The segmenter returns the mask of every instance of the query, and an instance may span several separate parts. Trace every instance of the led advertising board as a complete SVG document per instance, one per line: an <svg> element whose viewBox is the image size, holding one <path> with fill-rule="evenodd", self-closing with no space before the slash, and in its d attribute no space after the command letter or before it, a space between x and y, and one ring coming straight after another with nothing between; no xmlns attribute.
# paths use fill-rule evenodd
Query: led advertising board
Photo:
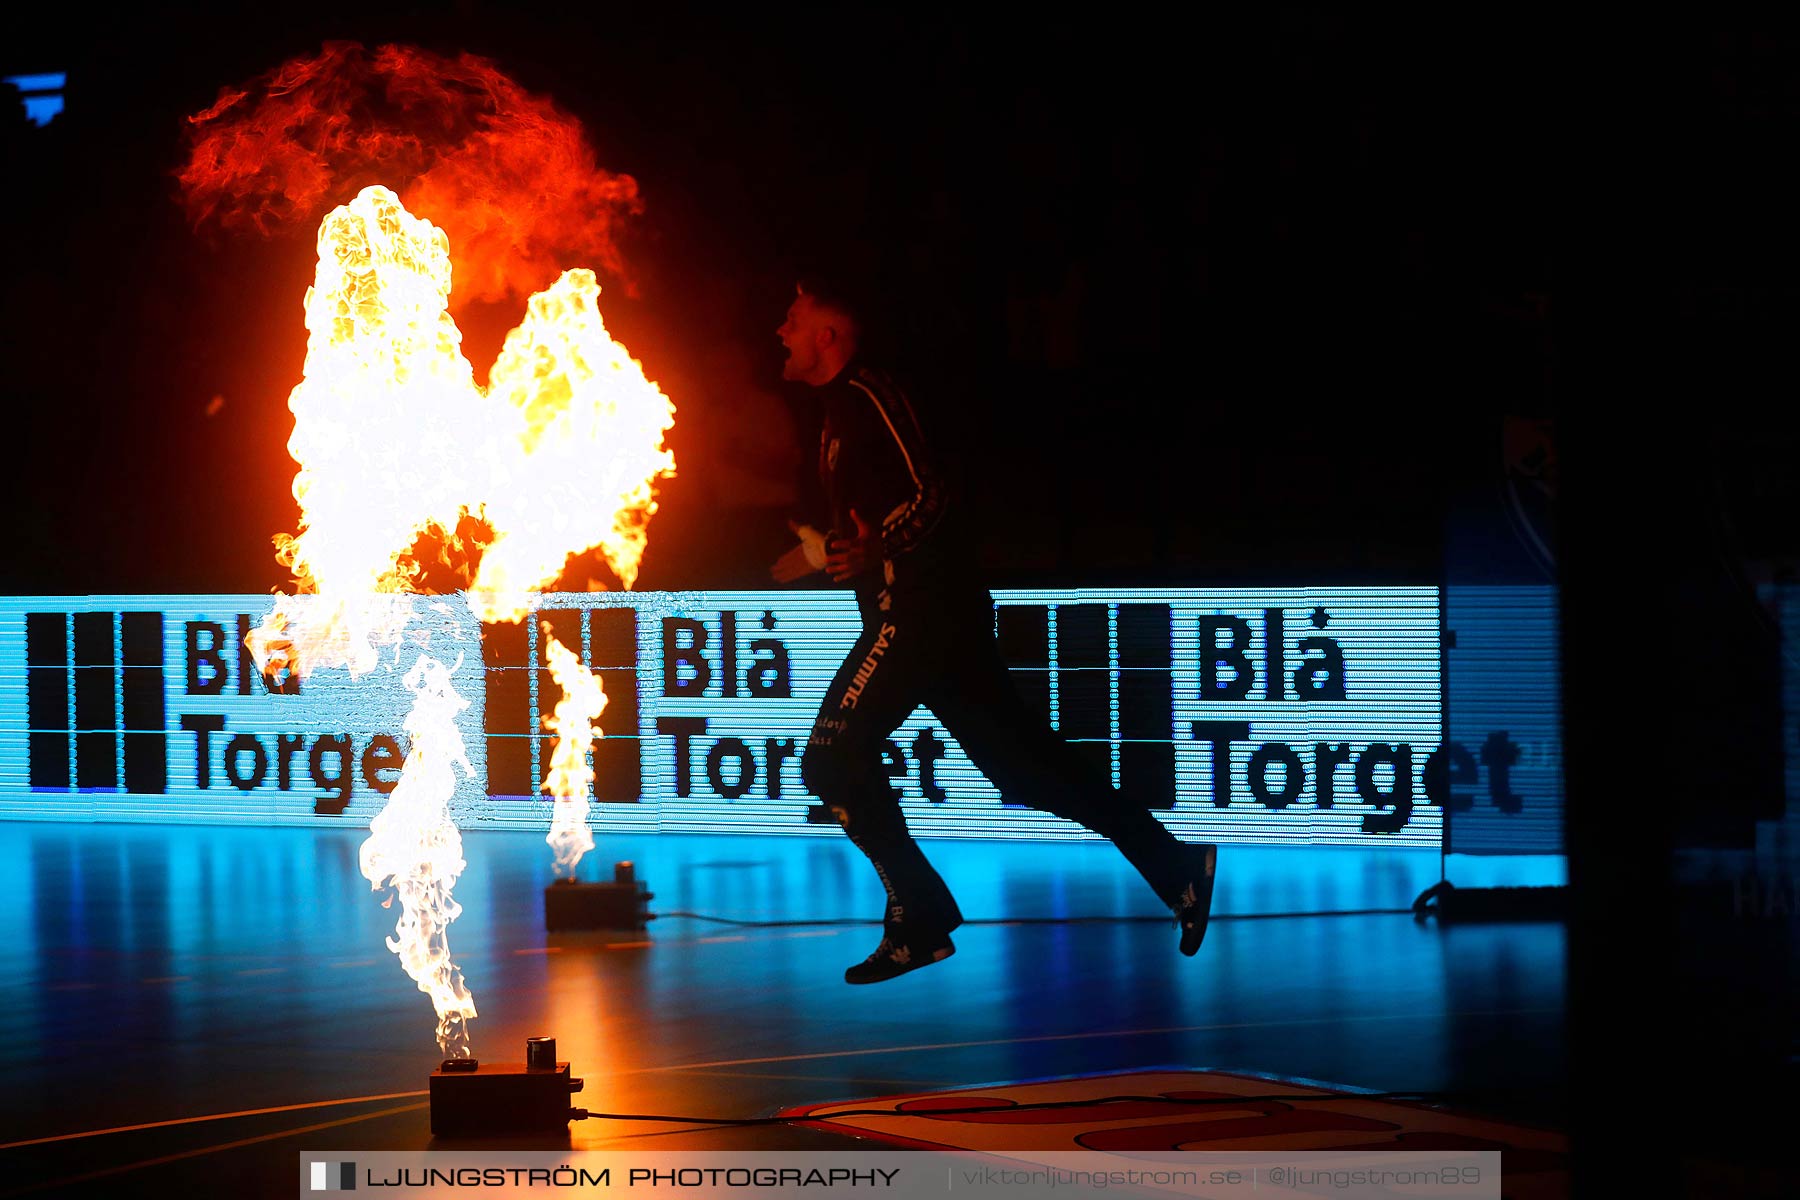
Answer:
<svg viewBox="0 0 1800 1200"><path fill-rule="evenodd" d="M242 647L270 604L265 596L0 597L0 818L366 825L397 780L405 755L406 671L421 652L445 663L468 706L459 717L472 769L451 807L465 827L548 829L551 801L540 793L552 743L541 722L555 702L540 621L601 675L608 701L593 750L596 830L836 834L801 781L800 757L822 693L857 635L859 618L848 592L807 591L543 594L532 618L515 625L482 625L459 596L419 597L413 630L367 676L325 670L272 689ZM1276 844L1438 846L1457 773L1443 744L1441 603L1436 588L1382 588L1011 591L995 593L996 634L1022 697L1121 790L1120 803L1145 803L1183 840ZM989 785L930 711L919 708L891 735L882 766L920 836L1070 838L1085 832Z"/></svg>

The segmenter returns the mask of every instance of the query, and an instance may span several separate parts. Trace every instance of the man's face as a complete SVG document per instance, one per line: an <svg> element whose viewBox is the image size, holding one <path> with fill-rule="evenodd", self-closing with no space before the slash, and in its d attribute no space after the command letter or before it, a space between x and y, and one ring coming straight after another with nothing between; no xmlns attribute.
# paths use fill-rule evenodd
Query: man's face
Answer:
<svg viewBox="0 0 1800 1200"><path fill-rule="evenodd" d="M783 379L791 381L808 382L819 368L821 351L834 335L826 314L808 295L797 295L787 311L786 318L777 333L788 353L783 368Z"/></svg>

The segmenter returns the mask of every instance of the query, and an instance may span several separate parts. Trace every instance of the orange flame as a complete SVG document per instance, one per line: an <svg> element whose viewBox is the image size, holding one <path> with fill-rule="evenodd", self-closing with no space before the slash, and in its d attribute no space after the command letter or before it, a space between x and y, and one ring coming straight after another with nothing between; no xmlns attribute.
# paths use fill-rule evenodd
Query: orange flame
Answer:
<svg viewBox="0 0 1800 1200"><path fill-rule="evenodd" d="M385 45L372 52L353 42L331 42L315 56L295 58L239 88L223 89L213 106L189 118L189 154L177 176L185 205L195 225L268 234L311 223L370 183L397 183L408 208L440 226L458 249L456 304L524 296L548 284L568 261L592 263L621 278L626 274L615 236L621 221L643 210L634 178L601 169L579 121L544 97L531 94L486 59L464 53L452 58L411 46Z"/></svg>
<svg viewBox="0 0 1800 1200"><path fill-rule="evenodd" d="M570 555L596 546L628 587L635 578L655 504L654 481L675 469L662 435L673 425L673 405L604 327L593 273L575 268L530 301L525 321L507 337L485 393L476 385L447 306L450 284L449 249L442 231L409 213L391 191L375 185L329 215L319 229L319 271L305 301L309 339L304 378L289 398L296 424L288 448L300 465L292 490L302 509L300 534L276 537L280 560L294 569L297 589L325 599L283 597L250 642L259 664L301 671L341 665L360 675L376 666L380 646L397 638L411 610L395 593L415 590L415 568L402 563L405 552L427 531L472 555L458 535L462 514L479 515L494 532L470 589L470 604L484 621L519 620L531 605L531 590L554 581Z"/></svg>
<svg viewBox="0 0 1800 1200"><path fill-rule="evenodd" d="M661 444L674 412L668 400L604 326L597 305L599 289L592 272L576 268L530 300L525 321L509 334L490 374L488 397L507 421L488 466L491 480L483 495L481 512L496 534L484 553L470 592L470 603L484 620L518 619L528 605L526 591L554 581L571 553L596 546L627 588L633 585L646 543L646 524L655 510L653 481L674 471L673 455Z"/></svg>
<svg viewBox="0 0 1800 1200"><path fill-rule="evenodd" d="M546 840L554 851L556 875L573 879L580 857L595 846L587 820L594 772L587 759L587 749L599 731L594 725L607 703L598 676L584 668L578 657L554 638L549 622L541 623L551 674L562 693L551 715L544 719L545 728L558 735L543 789L555 798L552 826Z"/></svg>
<svg viewBox="0 0 1800 1200"><path fill-rule="evenodd" d="M338 665L365 674L412 625L416 571L403 558L422 534L461 548L458 533L476 516L493 534L467 598L482 620L520 620L572 555L597 545L627 586L637 575L657 478L674 470L662 437L674 422L671 402L604 328L593 273L572 269L529 302L526 319L507 339L485 391L476 385L448 307L451 285L449 246L443 231L410 213L387 188L372 185L328 215L319 229L319 269L304 302L309 339L304 378L290 396L300 533L276 537L280 559L294 569L298 595L280 597L248 643L263 670L305 673ZM468 766L454 717L466 705L451 687L451 672L422 653L405 681L418 698L407 725L414 741L399 783L361 850L362 870L376 888L393 887L403 907L390 947L437 1007L440 1044L448 1055L466 1055L473 1001L449 955L446 928L459 912L450 890L464 863L449 809L457 763ZM553 780L558 816L550 839L561 871L593 844L585 824L591 722L605 705L598 683L554 638L548 646L570 710L557 706Z"/></svg>
<svg viewBox="0 0 1800 1200"><path fill-rule="evenodd" d="M322 599L303 603L284 596L249 643L259 662L300 672L343 664L356 676L375 668L381 645L393 641L410 618L410 605L394 594L413 590L411 575L398 559L426 528L454 526L468 494L469 429L483 429L488 408L460 351L460 333L447 312L451 264L444 234L406 212L391 192L374 186L331 213L319 227L319 269L305 299L308 346L303 379L288 399L296 421L287 449L300 465L292 490L303 511L299 535L277 535L278 559L294 570L298 591L319 593Z"/></svg>

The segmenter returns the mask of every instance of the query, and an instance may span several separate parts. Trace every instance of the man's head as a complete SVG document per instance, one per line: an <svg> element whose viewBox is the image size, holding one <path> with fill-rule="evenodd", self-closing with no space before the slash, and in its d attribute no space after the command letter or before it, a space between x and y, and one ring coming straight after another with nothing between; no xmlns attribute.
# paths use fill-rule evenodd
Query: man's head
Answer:
<svg viewBox="0 0 1800 1200"><path fill-rule="evenodd" d="M844 297L817 279L805 279L798 284L796 295L777 334L788 352L783 371L783 379L819 386L825 385L837 376L855 353L859 342L859 326L853 305Z"/></svg>

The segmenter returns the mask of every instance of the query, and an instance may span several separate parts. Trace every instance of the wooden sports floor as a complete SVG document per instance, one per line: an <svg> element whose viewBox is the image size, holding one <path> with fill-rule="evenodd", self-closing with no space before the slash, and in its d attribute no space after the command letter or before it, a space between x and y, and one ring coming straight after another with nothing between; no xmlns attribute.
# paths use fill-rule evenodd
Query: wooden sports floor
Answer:
<svg viewBox="0 0 1800 1200"><path fill-rule="evenodd" d="M880 986L847 987L841 971L874 948L881 897L874 874L842 837L606 836L583 866L586 878L610 877L613 860L632 859L659 916L643 934L546 934L542 914L551 855L537 835L471 831L450 945L476 997L473 1048L479 1059L522 1062L526 1037L549 1035L586 1085L576 1103L599 1112L745 1119L805 1105L963 1086L1171 1066L1301 1078L1356 1088L1447 1093L1462 1107L1556 1128L1562 1119L1564 931L1555 923L1440 927L1404 911L1440 863L1434 852L1223 848L1212 931L1197 958L1179 957L1173 924L1108 845L931 841L925 845L969 917L952 958ZM361 830L0 823L0 1106L0 1194L293 1195L300 1151L432 1149L425 1090L438 1058L430 1006L383 944L394 919L357 870ZM721 1127L606 1118L571 1125L575 1148L856 1149L864 1142L802 1126Z"/></svg>

